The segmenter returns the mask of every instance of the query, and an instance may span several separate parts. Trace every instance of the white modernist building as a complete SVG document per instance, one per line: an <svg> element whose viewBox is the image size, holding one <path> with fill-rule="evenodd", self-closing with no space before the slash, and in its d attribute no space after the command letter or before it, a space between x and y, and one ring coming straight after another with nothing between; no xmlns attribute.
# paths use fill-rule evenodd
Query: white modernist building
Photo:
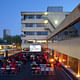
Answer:
<svg viewBox="0 0 80 80"><path fill-rule="evenodd" d="M42 46L43 47L47 47L47 41L48 37L54 30L65 18L66 17L70 14L67 12L63 12L62 9L60 8L61 10L57 11L54 12L54 9L50 9L50 7L49 6L49 10L48 8L47 12L21 12L21 16L22 18L21 22L22 26L21 30L22 32L22 38L21 36L22 42L22 49L27 48L31 47L30 46L30 45L37 44L38 46L38 44ZM56 6L55 9L59 10L57 9L58 8L59 8L58 6L56 9ZM54 8L54 7L51 7L52 8Z"/></svg>

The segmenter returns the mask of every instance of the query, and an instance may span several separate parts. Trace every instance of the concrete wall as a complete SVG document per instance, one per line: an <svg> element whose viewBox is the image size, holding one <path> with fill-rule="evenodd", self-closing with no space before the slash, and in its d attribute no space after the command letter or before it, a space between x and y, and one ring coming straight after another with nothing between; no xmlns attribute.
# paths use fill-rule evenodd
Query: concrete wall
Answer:
<svg viewBox="0 0 80 80"><path fill-rule="evenodd" d="M69 40L58 41L54 43L49 43L48 46L51 50L52 48L55 49L55 50L65 54L69 56L73 56L72 57L80 59L80 38L77 38Z"/></svg>
<svg viewBox="0 0 80 80"><path fill-rule="evenodd" d="M64 15L69 15L69 13L65 12L66 13L62 12L54 12L50 13L49 11L48 15L48 19L52 22L52 24L56 27L64 20L66 16ZM59 21L58 22L58 24L55 24L55 20Z"/></svg>
<svg viewBox="0 0 80 80"><path fill-rule="evenodd" d="M37 15L44 15L45 12L21 12L21 14L22 16L27 15L34 15L32 14Z"/></svg>
<svg viewBox="0 0 80 80"><path fill-rule="evenodd" d="M47 27L36 27L38 28L34 27L22 27L22 31L24 32L25 31L35 31L33 32L42 31L40 32L44 31L48 31L44 29Z"/></svg>
<svg viewBox="0 0 80 80"><path fill-rule="evenodd" d="M26 37L21 37L22 40L46 40L47 38L47 36L43 35L39 36L37 35L31 36L27 35Z"/></svg>
<svg viewBox="0 0 80 80"><path fill-rule="evenodd" d="M48 36L49 39L54 35L63 29L74 23L79 19L80 21L80 8L79 10L80 5L74 9L70 14L71 15L67 16L68 17L64 19L64 20L55 30L50 36Z"/></svg>
<svg viewBox="0 0 80 80"><path fill-rule="evenodd" d="M27 20L22 20L21 24L22 22L22 24L29 23L44 23L44 19L25 19Z"/></svg>

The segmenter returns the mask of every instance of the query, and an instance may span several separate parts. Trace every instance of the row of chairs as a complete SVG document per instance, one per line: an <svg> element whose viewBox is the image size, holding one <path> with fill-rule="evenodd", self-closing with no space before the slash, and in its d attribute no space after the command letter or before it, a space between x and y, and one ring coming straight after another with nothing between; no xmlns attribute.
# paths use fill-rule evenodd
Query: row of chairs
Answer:
<svg viewBox="0 0 80 80"><path fill-rule="evenodd" d="M1 72L5 73L9 72L7 73L13 73L14 72L15 73L19 71L22 67L23 65L24 67L24 61L26 63L27 62L27 58L26 53L18 53L20 54L16 54L8 58L7 62L6 60L7 63L3 64L3 65L0 69Z"/></svg>
<svg viewBox="0 0 80 80"><path fill-rule="evenodd" d="M11 70L11 72L17 72L18 71L17 68L11 67L12 68L7 68L3 67L1 68L0 68L2 72L8 72L6 71Z"/></svg>

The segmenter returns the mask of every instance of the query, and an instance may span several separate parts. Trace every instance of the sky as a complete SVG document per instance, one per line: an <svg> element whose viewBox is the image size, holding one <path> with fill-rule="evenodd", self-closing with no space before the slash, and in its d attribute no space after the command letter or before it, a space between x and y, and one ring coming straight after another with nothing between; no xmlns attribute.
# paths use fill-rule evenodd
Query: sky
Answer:
<svg viewBox="0 0 80 80"><path fill-rule="evenodd" d="M46 12L48 6L63 6L64 8L63 7L64 12L71 12L80 2L80 0L0 0L0 38L4 37L3 36L3 29L9 29L11 33L11 35L20 35L21 33L21 12L27 11L31 12L29 11L37 11L35 12L39 11L42 12L40 11L45 12Z"/></svg>

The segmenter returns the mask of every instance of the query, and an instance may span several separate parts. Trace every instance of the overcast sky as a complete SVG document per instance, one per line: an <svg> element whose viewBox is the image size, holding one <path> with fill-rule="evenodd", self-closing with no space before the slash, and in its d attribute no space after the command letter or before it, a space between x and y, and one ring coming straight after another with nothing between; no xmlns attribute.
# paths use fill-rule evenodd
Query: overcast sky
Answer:
<svg viewBox="0 0 80 80"><path fill-rule="evenodd" d="M80 0L0 0L0 37L3 37L3 29L10 29L11 33L11 35L20 35L21 33L21 13L19 12L26 11L41 11L39 12L44 11L45 12L46 11L48 6L63 6L64 7L64 11L67 12L71 12L80 2Z"/></svg>

